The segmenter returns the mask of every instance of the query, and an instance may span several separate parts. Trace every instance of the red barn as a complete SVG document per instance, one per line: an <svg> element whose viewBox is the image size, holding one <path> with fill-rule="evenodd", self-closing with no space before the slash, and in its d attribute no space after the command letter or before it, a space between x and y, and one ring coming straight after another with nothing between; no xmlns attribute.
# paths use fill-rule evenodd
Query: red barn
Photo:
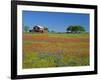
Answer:
<svg viewBox="0 0 100 80"><path fill-rule="evenodd" d="M37 25L33 27L34 28L28 31L30 32L39 32L43 33L44 31L44 27Z"/></svg>

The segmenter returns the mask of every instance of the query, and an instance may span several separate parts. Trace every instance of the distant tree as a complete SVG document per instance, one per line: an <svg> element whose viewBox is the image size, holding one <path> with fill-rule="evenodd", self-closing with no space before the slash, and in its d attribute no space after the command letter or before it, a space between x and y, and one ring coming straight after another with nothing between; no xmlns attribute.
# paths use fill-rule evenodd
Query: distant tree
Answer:
<svg viewBox="0 0 100 80"><path fill-rule="evenodd" d="M76 33L85 32L85 28L83 26L77 25L73 25L69 26L66 30L67 32Z"/></svg>
<svg viewBox="0 0 100 80"><path fill-rule="evenodd" d="M49 31L48 27L44 27L44 31L45 30Z"/></svg>
<svg viewBox="0 0 100 80"><path fill-rule="evenodd" d="M24 32L28 32L29 31L29 27L28 26L24 26Z"/></svg>
<svg viewBox="0 0 100 80"><path fill-rule="evenodd" d="M53 30L51 30L51 33L55 33L55 31Z"/></svg>

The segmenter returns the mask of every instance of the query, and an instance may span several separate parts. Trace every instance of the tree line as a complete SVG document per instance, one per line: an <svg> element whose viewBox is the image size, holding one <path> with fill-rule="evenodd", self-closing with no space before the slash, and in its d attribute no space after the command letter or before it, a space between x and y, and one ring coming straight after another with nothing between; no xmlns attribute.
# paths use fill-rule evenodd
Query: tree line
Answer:
<svg viewBox="0 0 100 80"><path fill-rule="evenodd" d="M86 32L85 28L83 26L79 25L71 25L67 27L66 30L67 33L79 33ZM28 32L29 31L29 27L28 26L24 26L24 32ZM48 28L49 27L44 27L44 30L48 30L46 31L50 32ZM56 32L52 30L51 32Z"/></svg>

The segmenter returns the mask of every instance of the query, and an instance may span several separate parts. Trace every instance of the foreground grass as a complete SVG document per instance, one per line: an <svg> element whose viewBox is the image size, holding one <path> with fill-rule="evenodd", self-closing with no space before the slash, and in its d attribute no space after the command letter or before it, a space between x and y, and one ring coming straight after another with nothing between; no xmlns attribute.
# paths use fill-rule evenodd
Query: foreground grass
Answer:
<svg viewBox="0 0 100 80"><path fill-rule="evenodd" d="M57 34L51 33L47 34L43 33L45 34L41 34L33 33L35 34L29 33L24 33L23 38L24 39L23 46L23 68L37 68L50 67L54 67L71 66L84 66L89 65L89 35L87 34Z"/></svg>

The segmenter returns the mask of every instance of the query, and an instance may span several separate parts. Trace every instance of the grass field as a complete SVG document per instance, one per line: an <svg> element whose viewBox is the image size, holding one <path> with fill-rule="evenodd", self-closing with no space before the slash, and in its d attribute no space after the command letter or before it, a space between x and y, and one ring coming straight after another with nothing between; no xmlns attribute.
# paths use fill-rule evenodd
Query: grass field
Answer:
<svg viewBox="0 0 100 80"><path fill-rule="evenodd" d="M52 67L56 67L73 66L85 66L89 65L89 36L88 32L87 34L70 34L64 33L60 34L54 33L23 33L23 68L27 69L28 68L41 68Z"/></svg>

